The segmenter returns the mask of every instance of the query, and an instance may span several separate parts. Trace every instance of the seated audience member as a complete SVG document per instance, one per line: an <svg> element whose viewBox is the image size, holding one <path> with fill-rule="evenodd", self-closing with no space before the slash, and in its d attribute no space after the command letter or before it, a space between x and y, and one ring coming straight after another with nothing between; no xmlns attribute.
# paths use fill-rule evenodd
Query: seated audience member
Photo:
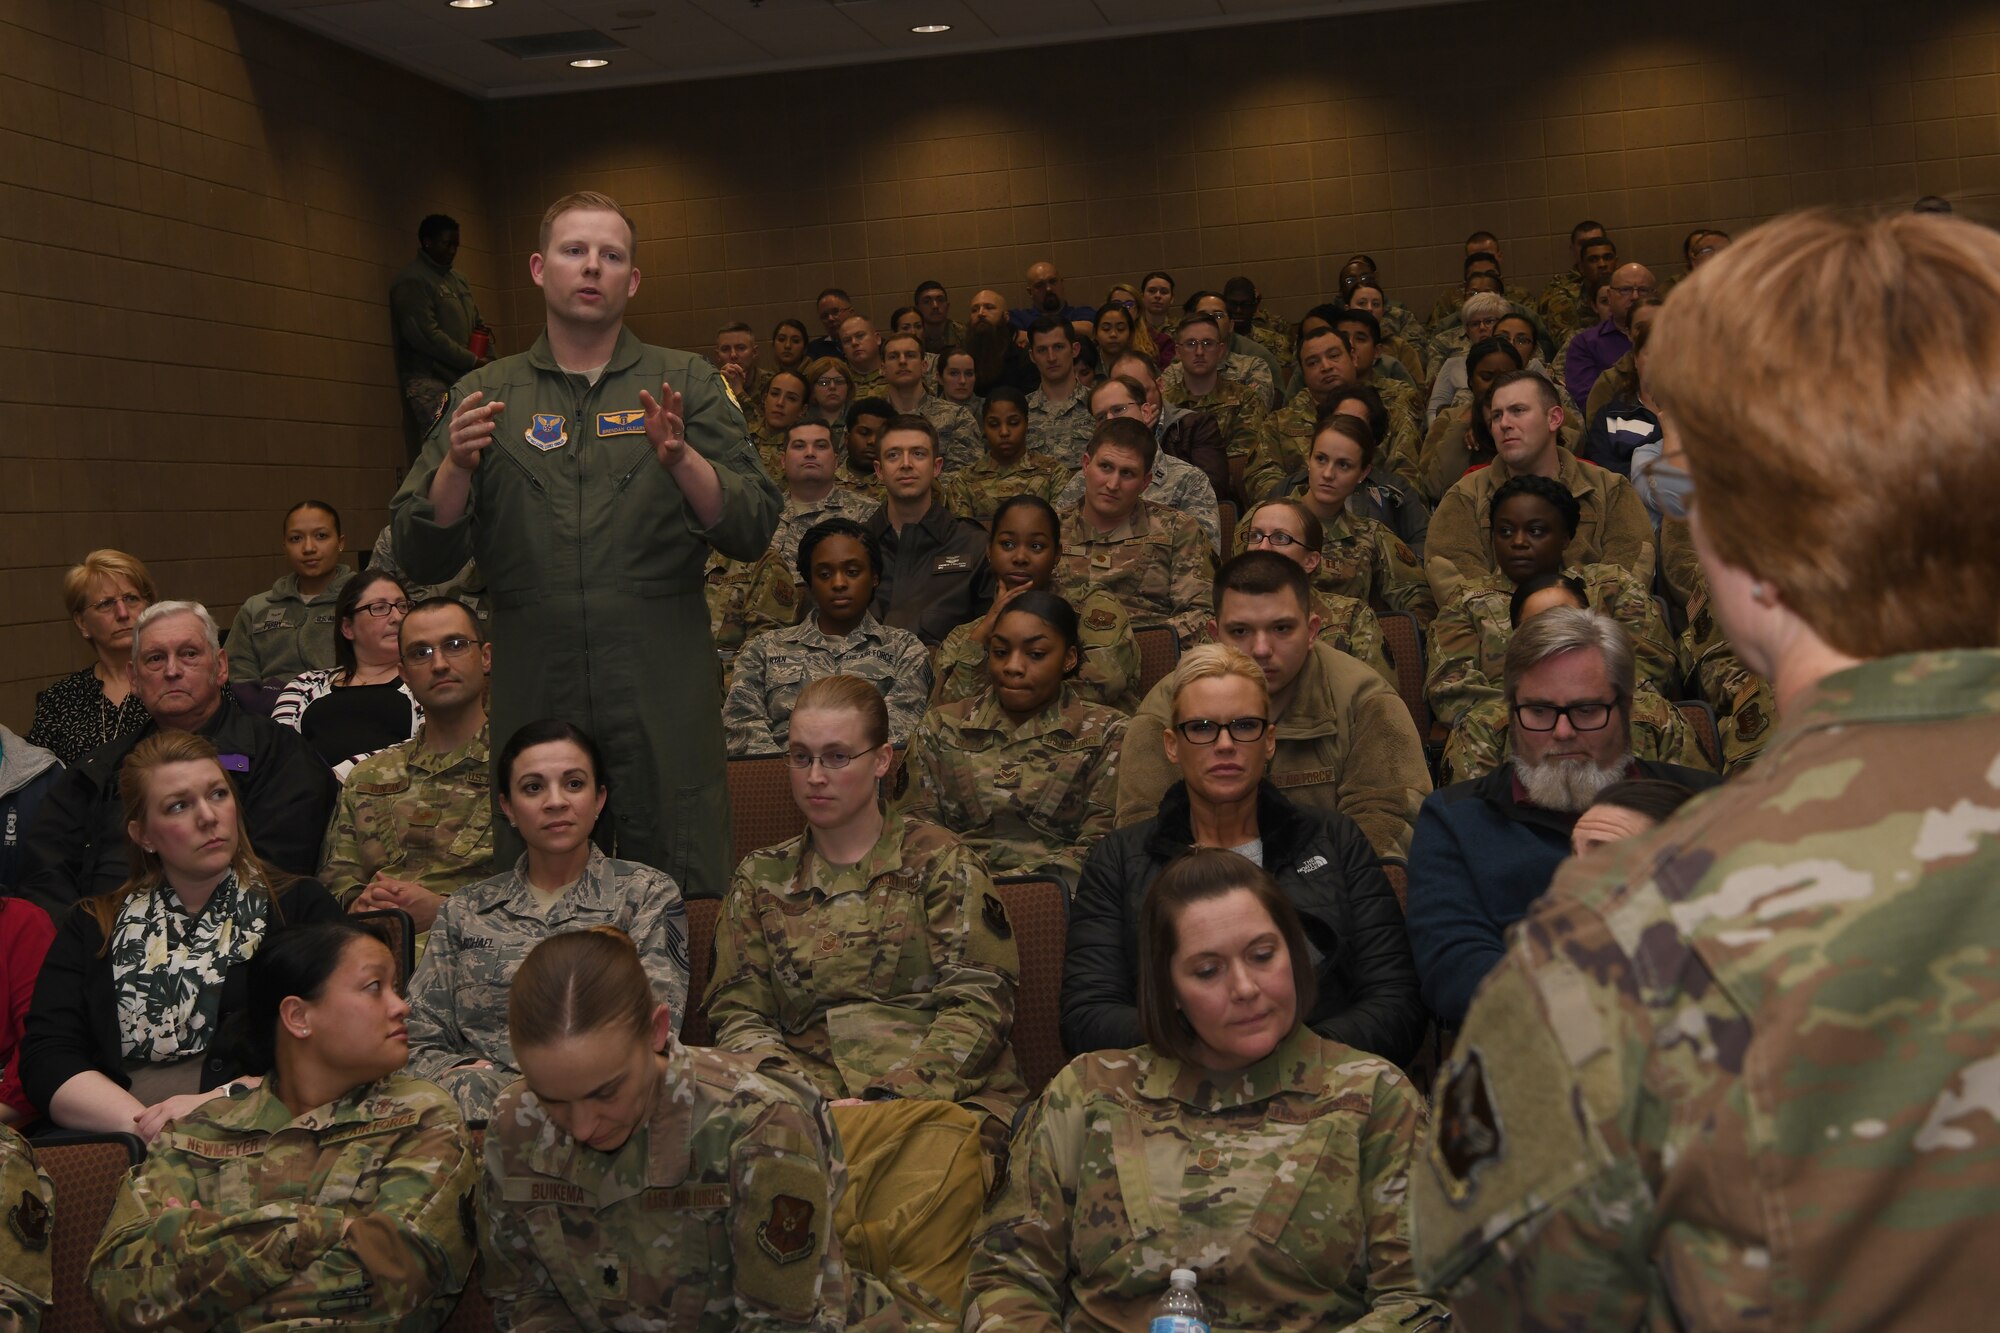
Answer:
<svg viewBox="0 0 2000 1333"><path fill-rule="evenodd" d="M942 358L962 342L964 330L961 322L951 319L951 298L943 284L932 278L919 283L913 292L912 300L919 316L918 328L926 353Z"/></svg>
<svg viewBox="0 0 2000 1333"><path fill-rule="evenodd" d="M1511 719L1510 762L1483 777L1442 788L1425 799L1409 854L1409 933L1429 1010L1445 1023L1461 1022L1476 987L1502 956L1504 931L1542 894L1568 850L1575 823L1599 792L1620 779L1636 776L1671 781L1697 791L1716 785L1716 775L1632 757L1628 729L1637 674L1629 641L1614 621L1590 611L1558 606L1521 625L1507 648L1504 690Z"/></svg>
<svg viewBox="0 0 2000 1333"><path fill-rule="evenodd" d="M295 505L285 516L283 530L291 572L278 579L268 592L252 595L241 605L228 636L226 647L240 680L287 680L303 671L334 666L335 602L353 571L339 560L345 548L338 512L325 502L308 500Z"/></svg>
<svg viewBox="0 0 2000 1333"><path fill-rule="evenodd" d="M1590 416L1589 429L1581 445L1580 458L1630 478L1634 473L1635 452L1649 445L1659 445L1664 437L1660 419L1645 400L1643 381L1645 354L1651 321L1635 321L1632 351L1627 371L1615 386L1609 386L1617 367L1601 378L1593 397L1602 396L1603 402Z"/></svg>
<svg viewBox="0 0 2000 1333"><path fill-rule="evenodd" d="M1194 847L1224 847L1269 870L1286 897L1307 921L1319 996L1302 1017L1319 1034L1402 1064L1415 1054L1425 1022L1400 910L1366 833L1342 812L1293 802L1272 779L1277 742L1265 669L1234 648L1209 643L1190 650L1152 697L1165 697L1169 724L1157 739L1175 781L1159 796L1157 812L1119 826L1087 855L1071 910L1062 988L1062 1034L1067 1050L1082 1051L1138 1045L1139 915L1147 888L1173 860Z"/></svg>
<svg viewBox="0 0 2000 1333"><path fill-rule="evenodd" d="M855 403L846 412L844 433L835 432L834 443L842 458L836 469L836 483L880 504L887 496L879 473L878 462L882 435L894 414L886 399L870 396Z"/></svg>
<svg viewBox="0 0 2000 1333"><path fill-rule="evenodd" d="M641 952L657 1004L679 1010L686 1001L689 969L686 918L681 890L671 877L650 867L606 857L590 840L608 799L604 765L594 739L565 721L546 719L524 725L507 741L496 766L502 814L518 832L525 850L512 869L446 897L409 987L409 1048L411 1072L445 1087L469 1122L487 1121L499 1093L520 1074L507 1029L507 992L514 972L538 942L565 931L612 925L632 938Z"/></svg>
<svg viewBox="0 0 2000 1333"><path fill-rule="evenodd" d="M808 386L808 399L801 420L817 420L827 425L836 435L836 447L840 444L839 436L846 428L847 414L854 400L852 372L838 356L817 356L802 367L800 372Z"/></svg>
<svg viewBox="0 0 2000 1333"><path fill-rule="evenodd" d="M679 1015L660 1001L634 943L609 927L559 933L535 945L515 972L507 999L508 1039L522 1066L522 1078L501 1094L486 1134L481 1236L482 1282L501 1328L616 1328L681 1312L689 1328L714 1319L720 1327L857 1328L893 1325L893 1300L880 1283L848 1265L833 1219L849 1207L827 1106L812 1085L751 1055L686 1045L672 1038ZM663 1164L645 1175L647 1186L673 1193L677 1206L662 1209L652 1191L629 1188L630 1162ZM546 1225L547 1200L558 1200L563 1226Z"/></svg>
<svg viewBox="0 0 2000 1333"><path fill-rule="evenodd" d="M1273 552L1299 565L1309 580L1323 561L1324 530L1317 517L1296 498L1266 501L1248 511L1237 534L1241 550ZM1341 594L1312 591L1307 602L1310 615L1319 622L1318 640L1372 668L1393 688L1399 688L1398 677L1387 655L1379 620L1366 604Z"/></svg>
<svg viewBox="0 0 2000 1333"><path fill-rule="evenodd" d="M1280 401L1278 387L1285 372L1280 356L1270 348L1240 333L1229 311L1227 299L1219 292L1201 290L1183 302L1185 312L1211 317L1216 321L1223 354L1220 369L1223 379L1249 387L1258 395L1259 402L1267 413L1277 407Z"/></svg>
<svg viewBox="0 0 2000 1333"><path fill-rule="evenodd" d="M718 331L713 359L728 394L746 420L755 418L771 374L759 366L760 348L750 325L737 321Z"/></svg>
<svg viewBox="0 0 2000 1333"><path fill-rule="evenodd" d="M945 400L965 407L976 414L980 412L982 404L976 392L977 369L973 354L962 347L954 346L938 354L937 372L941 395ZM1025 398L1023 398L1023 413L1025 422Z"/></svg>
<svg viewBox="0 0 2000 1333"><path fill-rule="evenodd" d="M941 467L935 430L923 416L900 416L890 421L882 434L878 469L886 495L882 508L869 520L866 528L880 546L880 578L874 589L873 613L883 624L915 633L927 646L936 646L953 627L983 613L994 595L994 579L984 557L985 533L978 523L955 514L937 499L936 484Z"/></svg>
<svg viewBox="0 0 2000 1333"><path fill-rule="evenodd" d="M344 779L358 760L408 739L422 721L422 709L403 677L398 638L401 622L413 603L398 579L371 569L349 579L336 604L335 667L301 673L279 693L270 720L300 732L339 779Z"/></svg>
<svg viewBox="0 0 2000 1333"><path fill-rule="evenodd" d="M871 609L883 562L876 537L851 519L826 519L807 532L798 545L798 571L808 587L812 608L798 625L755 636L737 658L723 710L728 753L737 756L783 752L789 720L800 692L813 681L838 673L869 679L888 700L893 742L903 744L925 712L932 679L928 653L911 631L881 624Z"/></svg>
<svg viewBox="0 0 2000 1333"><path fill-rule="evenodd" d="M851 374L854 394L858 397L880 395L883 391L882 338L870 320L854 313L841 322L837 334L843 358Z"/></svg>
<svg viewBox="0 0 2000 1333"><path fill-rule="evenodd" d="M1416 553L1378 520L1354 514L1348 503L1369 476L1377 456L1377 443L1367 422L1336 408L1325 415L1316 427L1304 474L1292 481L1293 495L1321 522L1325 536L1321 563L1311 580L1314 589L1413 614L1421 624L1428 624L1438 609Z"/></svg>
<svg viewBox="0 0 2000 1333"><path fill-rule="evenodd" d="M1641 778L1623 779L1602 790L1579 818L1571 833L1571 855L1580 857L1602 846L1645 834L1669 818L1696 794L1691 789L1674 782Z"/></svg>
<svg viewBox="0 0 2000 1333"><path fill-rule="evenodd" d="M1598 376L1632 350L1631 330L1633 312L1641 302L1657 295L1658 285L1653 273L1642 264L1628 263L1615 270L1609 285L1609 314L1598 326L1577 332L1564 353L1565 386L1576 402L1587 402Z"/></svg>
<svg viewBox="0 0 2000 1333"><path fill-rule="evenodd" d="M1389 437L1392 427L1384 396L1368 385L1349 385L1329 393L1323 410L1354 417L1369 426L1371 438L1378 443L1368 471L1349 497L1345 507L1352 516L1373 518L1406 544L1421 561L1430 518L1430 509L1417 483L1394 470L1379 443ZM1289 478L1282 494L1291 492L1295 486Z"/></svg>
<svg viewBox="0 0 2000 1333"><path fill-rule="evenodd" d="M1425 422L1427 427L1434 422L1442 411L1471 397L1468 381L1471 347L1493 337L1500 319L1509 313L1510 305L1504 296L1481 292L1464 301L1460 330L1463 346L1440 365L1427 400Z"/></svg>
<svg viewBox="0 0 2000 1333"><path fill-rule="evenodd" d="M969 465L952 469L943 478L943 493L947 507L958 515L982 519L994 513L1005 499L1025 493L1053 502L1071 472L1048 455L1029 451L1027 441L1027 405L1025 395L1010 386L1000 385L986 397L981 415L984 452Z"/></svg>
<svg viewBox="0 0 2000 1333"><path fill-rule="evenodd" d="M1154 335L1158 351L1157 366L1162 369L1171 364L1174 358L1173 329L1181 313L1175 298L1175 283L1171 275L1163 271L1153 271L1145 275L1139 286L1140 312Z"/></svg>
<svg viewBox="0 0 2000 1333"><path fill-rule="evenodd" d="M35 1333L54 1303L54 1263L50 1238L54 1208L54 1184L49 1174L40 1167L33 1146L0 1121L0 1197L11 1201L10 1211L18 1224L0 1234L0 1320L19 1333Z"/></svg>
<svg viewBox="0 0 2000 1333"><path fill-rule="evenodd" d="M1112 359L1134 348L1142 324L1131 308L1120 300L1109 300L1097 310L1094 322L1094 340L1100 364L1108 367ZM1149 334L1147 340L1147 353L1153 352Z"/></svg>
<svg viewBox="0 0 2000 1333"><path fill-rule="evenodd" d="M1182 409L1210 415L1223 442L1230 483L1226 492L1217 494L1218 501L1239 499L1244 474L1265 433L1269 410L1264 394L1250 385L1225 374L1228 351L1221 320L1212 314L1192 313L1182 317L1175 331L1177 361L1159 377L1159 390L1164 401Z"/></svg>
<svg viewBox="0 0 2000 1333"><path fill-rule="evenodd" d="M704 1000L718 1047L777 1058L834 1101L893 1099L957 1103L981 1118L987 1143L998 1147L1025 1092L1008 1040L1020 967L1010 925L982 862L958 837L934 824L889 813L877 792L892 763L886 708L874 683L840 674L816 680L799 696L787 740L792 792L808 827L795 839L752 853L738 866L716 927L713 976Z"/></svg>
<svg viewBox="0 0 2000 1333"><path fill-rule="evenodd" d="M1360 1052L1312 1022L1328 982L1314 961L1326 946L1270 874L1231 852L1206 849L1188 853L1159 874L1132 915L1131 1035L1138 1051L1097 1049L1072 1061L1028 1109L1016 1137L1007 1185L989 1207L973 1245L965 1329L1144 1328L1179 1263L1199 1264L1199 1296L1212 1327L1311 1333L1333 1328L1397 1330L1435 1326L1444 1308L1420 1292L1412 1275L1406 1195L1425 1123L1420 1093L1389 1061Z"/></svg>
<svg viewBox="0 0 2000 1333"><path fill-rule="evenodd" d="M1116 597L1134 626L1165 625L1172 627L1183 642L1191 642L1209 616L1214 550L1195 522L1186 515L1151 504L1142 497L1152 475L1158 447L1151 431L1138 419L1118 417L1099 424L1085 451L1082 504L1064 517L1056 590L1077 605L1085 588L1098 587Z"/></svg>
<svg viewBox="0 0 2000 1333"><path fill-rule="evenodd" d="M1075 610L1054 593L1031 589L1010 598L985 640L989 688L968 698L931 709L911 737L905 761L902 816L935 822L957 834L994 874L1045 874L1071 887L1088 847L1111 829L1116 799L1116 765L1128 718L1123 712L1081 698L1067 683L1079 668L1081 639Z"/></svg>
<svg viewBox="0 0 2000 1333"><path fill-rule="evenodd" d="M804 370L814 356L807 346L810 340L806 327L802 321L789 317L778 320L774 326L768 343L771 354L773 373L788 372L801 374L810 387L810 379L804 376Z"/></svg>
<svg viewBox="0 0 2000 1333"><path fill-rule="evenodd" d="M1495 457L1487 414L1492 390L1501 377L1525 366L1519 349L1509 341L1497 337L1484 339L1467 349L1469 397L1446 408L1432 424L1421 447L1414 482L1423 495L1434 501L1448 493L1453 485L1474 468L1488 466ZM1565 414L1565 435L1569 423Z"/></svg>
<svg viewBox="0 0 2000 1333"><path fill-rule="evenodd" d="M1179 512L1193 518L1219 555L1221 536L1219 512L1211 481L1200 469L1158 447L1154 456L1151 476L1141 498L1156 508ZM1146 386L1134 378L1115 376L1095 386L1088 395L1098 424L1119 417L1129 417L1151 430L1157 447L1161 438L1155 416L1160 406L1149 398ZM1081 471L1069 478L1054 503L1060 512L1071 513L1083 503L1086 477Z"/></svg>
<svg viewBox="0 0 2000 1333"><path fill-rule="evenodd" d="M1564 553L1567 564L1603 563L1618 564L1643 582L1650 582L1654 572L1653 528L1644 507L1626 479L1579 460L1556 439L1564 418L1552 384L1534 372L1522 370L1499 376L1489 392L1488 422L1497 455L1492 465L1462 477L1441 499L1431 521L1425 566L1439 605L1450 603L1463 582L1496 569L1490 538L1492 496L1503 483L1516 476L1535 475L1555 479L1577 498L1581 511L1577 530Z"/></svg>
<svg viewBox="0 0 2000 1333"><path fill-rule="evenodd" d="M1347 337L1328 324L1320 322L1300 338L1301 388L1270 417L1259 446L1245 473L1241 486L1251 504L1282 492L1287 480L1303 470L1317 424L1333 392L1353 385L1357 374ZM1397 450L1392 447L1381 451L1393 460ZM1405 439L1412 448L1416 442L1413 432Z"/></svg>
<svg viewBox="0 0 2000 1333"><path fill-rule="evenodd" d="M1563 575L1585 590L1588 607L1620 622L1632 640L1641 680L1664 692L1671 689L1679 670L1676 647L1649 587L1619 566L1606 564L1566 564L1564 557L1580 519L1580 504L1564 486L1549 478L1529 475L1513 477L1495 489L1490 509L1491 543L1498 569L1466 581L1459 594L1430 625L1426 697L1435 715L1448 727L1456 724L1475 703L1501 697L1505 654L1516 622L1517 592L1529 584Z"/></svg>
<svg viewBox="0 0 2000 1333"><path fill-rule="evenodd" d="M337 922L276 931L248 966L246 1027L265 1077L260 1087L209 1100L181 1117L126 1179L90 1260L87 1281L97 1310L113 1327L242 1330L338 1325L354 1328L433 1328L442 1325L467 1281L476 1253L473 1207L479 1160L449 1100L436 1087L402 1073L409 1049L395 959L385 943L353 923Z"/></svg>
<svg viewBox="0 0 2000 1333"><path fill-rule="evenodd" d="M881 393L898 415L917 415L929 421L938 437L940 457L948 471L967 467L984 456L983 439L979 420L969 408L945 400L930 393L925 382L925 359L921 340L915 333L893 333L883 343L883 383Z"/></svg>
<svg viewBox="0 0 2000 1333"><path fill-rule="evenodd" d="M91 552L63 575L63 599L73 624L96 658L93 664L58 680L37 694L33 719L26 741L51 751L63 764L72 764L92 749L143 729L146 711L132 688L131 649L137 618L156 598L155 585L143 562L123 552L104 547Z"/></svg>
<svg viewBox="0 0 2000 1333"><path fill-rule="evenodd" d="M1028 396L1028 447L1071 469L1078 466L1093 426L1088 404L1088 382L1076 364L1080 349L1076 335L1067 324L1052 316L1042 316L1028 326L1028 350L1039 376L1039 384Z"/></svg>
<svg viewBox="0 0 2000 1333"><path fill-rule="evenodd" d="M491 646L483 642L478 622L463 605L449 599L435 599L415 606L401 624L400 649L410 687L426 711L415 737L358 763L343 785L326 837L318 879L352 912L400 909L410 915L420 947L447 895L490 874L493 844L489 738L485 698L491 666Z"/></svg>
<svg viewBox="0 0 2000 1333"><path fill-rule="evenodd" d="M37 1119L41 1111L28 1098L19 1071L27 1021L40 968L56 932L47 914L23 899L0 896L0 1126L22 1126ZM7 1307L0 1300L0 1312Z"/></svg>
<svg viewBox="0 0 2000 1333"><path fill-rule="evenodd" d="M962 345L975 359L975 393L981 397L1003 384L1016 388L1025 395L1036 388L1040 378L1035 363L1024 346L1017 343L1004 298L988 288L974 294L969 306L968 319Z"/></svg>
<svg viewBox="0 0 2000 1333"><path fill-rule="evenodd" d="M1572 267L1551 280L1537 299L1536 308L1550 333L1560 341L1577 331L1598 322L1603 316L1593 317L1592 283L1607 283L1616 265L1616 248L1599 222L1585 221L1576 224L1571 233L1570 248Z"/></svg>
<svg viewBox="0 0 2000 1333"><path fill-rule="evenodd" d="M238 785L245 829L267 860L283 871L309 875L317 866L319 845L338 788L334 777L295 732L238 708L225 688L229 670L214 621L198 602L156 602L138 619L133 657L133 687L150 717L145 729L99 748L65 771L43 801L39 816L23 837L20 877L12 891L35 902L59 920L78 899L115 890L134 873L118 786L120 769L138 741L161 730L193 731L213 744Z"/></svg>
<svg viewBox="0 0 2000 1333"><path fill-rule="evenodd" d="M1271 783L1299 804L1346 815L1356 823L1381 855L1400 857L1406 851L1417 806L1431 787L1409 707L1377 673L1353 658L1317 641L1306 576L1298 564L1269 552L1247 552L1232 559L1217 580L1217 614L1206 628L1211 641L1246 653L1264 673L1275 747ZM1163 744L1174 714L1172 677L1155 686L1135 717L1120 760L1119 826L1151 817L1177 774Z"/></svg>
<svg viewBox="0 0 2000 1333"><path fill-rule="evenodd" d="M1641 334L1657 317L1664 307L1662 298L1655 296L1642 299L1633 306L1629 316L1629 334L1633 347L1599 375L1581 411L1576 410L1574 401L1565 400L1565 409L1577 420L1587 426L1605 406L1615 398L1626 394L1631 387L1637 350L1642 340Z"/></svg>
<svg viewBox="0 0 2000 1333"><path fill-rule="evenodd" d="M62 774L63 766L51 751L29 743L4 725L0 725L0 893L5 893L22 873L20 833L34 822L43 801Z"/></svg>
<svg viewBox="0 0 2000 1333"><path fill-rule="evenodd" d="M163 729L141 738L119 772L121 806L135 870L111 893L86 898L61 920L37 978L19 1065L28 1101L61 1128L137 1134L150 1142L163 1126L240 1076L262 1073L234 1025L246 1004L244 966L278 925L338 919L339 907L315 880L291 878L255 855L239 802L214 748L204 737Z"/></svg>
<svg viewBox="0 0 2000 1333"><path fill-rule="evenodd" d="M760 398L746 415L752 420L751 438L767 471L776 480L782 480L782 454L788 431L804 418L810 392L802 375L792 371L779 371L770 376Z"/></svg>
<svg viewBox="0 0 2000 1333"><path fill-rule="evenodd" d="M1344 275L1342 281L1347 308L1367 313L1376 319L1383 353L1399 364L1410 376L1417 387L1426 383L1434 360L1423 342L1420 328L1414 327L1414 321L1408 309L1390 301L1379 281L1372 275L1360 275L1350 288Z"/></svg>
<svg viewBox="0 0 2000 1333"><path fill-rule="evenodd" d="M1132 350L1107 359L1105 380L1122 377L1143 387L1145 411L1130 409L1114 412L1108 411L1103 415L1138 415L1150 422L1160 452L1197 468L1208 478L1212 494L1205 499L1208 510L1232 494L1226 446L1216 419L1208 412L1191 410L1166 401L1160 389L1160 368L1142 351ZM1106 401L1106 408L1118 406L1116 399Z"/></svg>
<svg viewBox="0 0 2000 1333"><path fill-rule="evenodd" d="M1061 552L1060 523L1053 508L1041 498L1023 495L1002 501L992 519L987 549L987 561L997 577L998 592L983 618L955 627L937 652L933 705L970 698L990 685L987 646L998 618L1014 598L1033 590L1051 591ZM1078 618L1080 667L1066 684L1081 698L1129 714L1138 706L1139 657L1124 610L1111 594L1093 586L1070 591L1082 595L1070 603Z"/></svg>
<svg viewBox="0 0 2000 1333"><path fill-rule="evenodd" d="M1464 693L1485 694L1461 710L1445 742L1439 764L1446 784L1478 778L1502 766L1507 757L1511 730L1509 708L1499 684L1504 675L1505 641L1496 648L1499 658L1490 684ZM1717 765L1706 755L1693 728L1652 681L1641 677L1637 682L1628 713L1631 754L1638 758L1712 772ZM1602 596L1604 589L1587 586L1581 577L1541 573L1515 586L1508 603L1506 636L1535 616L1558 607L1594 610L1611 616L1610 608L1628 598ZM1620 621L1620 631L1629 645L1637 642ZM1592 607L1594 595L1605 605Z"/></svg>

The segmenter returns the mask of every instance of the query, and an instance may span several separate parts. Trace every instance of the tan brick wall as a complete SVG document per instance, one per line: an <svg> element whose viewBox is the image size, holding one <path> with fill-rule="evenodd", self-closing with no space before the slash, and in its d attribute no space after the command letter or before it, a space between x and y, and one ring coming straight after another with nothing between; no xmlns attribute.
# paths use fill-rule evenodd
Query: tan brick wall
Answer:
<svg viewBox="0 0 2000 1333"><path fill-rule="evenodd" d="M345 509L352 546L373 540L401 455L384 305L387 279L410 256L415 219L440 208L466 223L461 262L511 350L532 337L540 305L524 271L542 206L568 188L607 189L637 214L644 281L631 320L648 340L703 349L727 319L810 318L813 292L842 284L879 319L931 276L948 284L960 313L978 285L1019 300L1027 263L1053 257L1080 303L1155 266L1174 270L1184 291L1248 271L1276 308L1292 314L1327 293L1350 252L1372 252L1393 292L1422 312L1457 271L1462 236L1482 226L1502 235L1510 279L1534 289L1565 262L1568 225L1586 215L1610 224L1625 253L1677 272L1680 236L1702 222L1740 229L1790 207L1896 205L1936 191L1987 217L2000 182L2000 4L1933 0L1895 10L1788 0L1730 6L1510 0L1042 50L480 106L255 14L211 0L6 0L0 17L0 341L0 719L25 727L34 685L85 661L53 591L61 567L94 545L121 544L151 561L168 591L230 607L280 573L276 514L295 497L321 494Z"/></svg>
<svg viewBox="0 0 2000 1333"><path fill-rule="evenodd" d="M146 559L166 595L200 598L222 614L283 572L278 514L296 498L321 496L342 508L351 546L366 547L381 524L402 445L387 338L386 282L414 252L415 223L428 210L451 211L468 225L461 265L477 283L491 277L494 257L480 251L478 172L461 145L480 143L477 104L244 9L204 0L10 0L0 7L0 184L0 720L25 731L37 685L90 659L59 604L60 571L95 546L120 546Z"/></svg>

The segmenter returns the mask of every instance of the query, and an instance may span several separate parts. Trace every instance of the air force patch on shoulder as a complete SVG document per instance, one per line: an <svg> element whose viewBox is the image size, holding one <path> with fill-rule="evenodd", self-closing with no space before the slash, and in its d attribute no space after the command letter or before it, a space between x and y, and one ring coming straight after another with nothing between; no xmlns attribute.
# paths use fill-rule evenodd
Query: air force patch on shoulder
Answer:
<svg viewBox="0 0 2000 1333"><path fill-rule="evenodd" d="M532 416L532 425L523 433L527 443L538 450L545 452L562 447L567 443L566 420L562 414L537 413Z"/></svg>
<svg viewBox="0 0 2000 1333"><path fill-rule="evenodd" d="M597 413L596 435L600 438L623 435L644 433L644 413L641 408Z"/></svg>

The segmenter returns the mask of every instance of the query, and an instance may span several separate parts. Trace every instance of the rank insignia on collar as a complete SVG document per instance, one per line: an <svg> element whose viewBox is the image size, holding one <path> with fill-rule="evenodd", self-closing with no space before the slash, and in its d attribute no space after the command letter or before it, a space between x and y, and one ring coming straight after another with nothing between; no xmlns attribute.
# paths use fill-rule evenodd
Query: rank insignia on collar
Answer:
<svg viewBox="0 0 2000 1333"><path fill-rule="evenodd" d="M598 413L596 434L600 438L622 435L644 433L644 413L641 408Z"/></svg>
<svg viewBox="0 0 2000 1333"><path fill-rule="evenodd" d="M547 452L564 446L567 442L565 417L561 414L537 413L533 415L531 426L523 433L527 443L540 451Z"/></svg>

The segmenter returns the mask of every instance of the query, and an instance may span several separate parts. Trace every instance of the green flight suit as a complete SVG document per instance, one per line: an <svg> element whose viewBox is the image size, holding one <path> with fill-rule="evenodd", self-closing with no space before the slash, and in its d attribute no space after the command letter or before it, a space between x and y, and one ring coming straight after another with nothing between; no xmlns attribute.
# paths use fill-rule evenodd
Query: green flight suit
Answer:
<svg viewBox="0 0 2000 1333"><path fill-rule="evenodd" d="M615 835L615 855L667 872L690 897L719 897L727 886L731 843L719 688L702 578L710 546L735 559L755 559L769 546L782 503L714 366L696 355L645 345L626 328L597 384L558 368L544 334L529 352L495 362L461 379L394 502L395 546L416 578L442 579L476 556L489 588L494 663L490 715L496 751L521 724L546 716L563 716L592 734L604 751L613 798L598 833ZM684 395L685 438L716 467L724 504L714 527L700 527L644 434L638 392L660 393L663 379ZM474 474L467 510L454 525L439 525L428 492L448 449L448 421L459 400L476 389L507 404L495 436ZM505 865L520 849L513 837L496 838L495 862Z"/></svg>

